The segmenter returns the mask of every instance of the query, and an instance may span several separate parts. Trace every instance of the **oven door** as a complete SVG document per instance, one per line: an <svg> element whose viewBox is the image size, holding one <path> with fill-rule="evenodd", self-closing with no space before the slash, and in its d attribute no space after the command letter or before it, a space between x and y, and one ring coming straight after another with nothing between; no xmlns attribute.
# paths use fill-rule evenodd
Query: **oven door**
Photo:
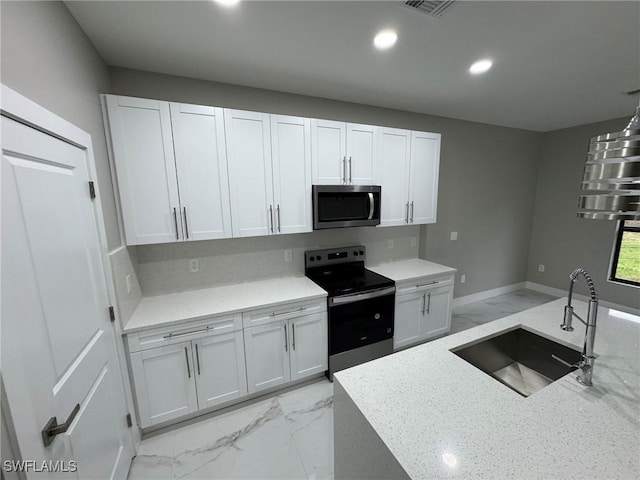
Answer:
<svg viewBox="0 0 640 480"><path fill-rule="evenodd" d="M395 286L368 292L329 298L329 355L333 355L394 337L394 325Z"/></svg>
<svg viewBox="0 0 640 480"><path fill-rule="evenodd" d="M374 226L380 224L380 208L381 186L357 186L313 185L313 208L314 230L332 228L364 226Z"/></svg>

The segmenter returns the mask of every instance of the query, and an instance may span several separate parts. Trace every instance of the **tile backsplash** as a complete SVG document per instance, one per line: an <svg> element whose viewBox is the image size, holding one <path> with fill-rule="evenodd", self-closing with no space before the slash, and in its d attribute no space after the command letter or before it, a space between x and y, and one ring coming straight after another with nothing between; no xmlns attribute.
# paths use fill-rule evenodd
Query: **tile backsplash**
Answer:
<svg viewBox="0 0 640 480"><path fill-rule="evenodd" d="M268 278L304 275L304 252L308 250L362 244L367 247L367 265L385 262L418 257L420 226L402 226L383 228L367 227L325 230L308 233L259 237L241 238L142 246L135 247L138 264L137 268L138 278L144 296L153 296L182 291L260 280ZM191 273L189 264L192 259L198 259L199 271ZM292 252L292 261L285 262L285 252L289 248ZM412 237L417 240L412 246ZM389 249L391 240L394 246Z"/></svg>

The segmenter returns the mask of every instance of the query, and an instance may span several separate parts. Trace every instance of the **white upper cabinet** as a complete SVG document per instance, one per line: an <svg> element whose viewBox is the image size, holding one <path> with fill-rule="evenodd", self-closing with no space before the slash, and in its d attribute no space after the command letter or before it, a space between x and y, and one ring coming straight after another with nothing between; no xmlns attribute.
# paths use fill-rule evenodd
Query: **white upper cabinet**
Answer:
<svg viewBox="0 0 640 480"><path fill-rule="evenodd" d="M231 237L231 225L223 115L220 108L181 104L118 96L105 96L114 158L127 244L132 245Z"/></svg>
<svg viewBox="0 0 640 480"><path fill-rule="evenodd" d="M182 230L169 107L167 102L135 98L114 96L105 96L112 148L118 182L127 245L173 242L181 238Z"/></svg>
<svg viewBox="0 0 640 480"><path fill-rule="evenodd" d="M371 185L376 184L377 177L378 159L376 144L377 127L367 125L351 124L327 120L311 119L312 145L313 184L338 184Z"/></svg>
<svg viewBox="0 0 640 480"><path fill-rule="evenodd" d="M441 134L394 129L381 127L378 136L378 152L381 157L382 197L381 226L435 223L436 219L438 186L440 143Z"/></svg>
<svg viewBox="0 0 640 480"><path fill-rule="evenodd" d="M241 237L267 235L275 232L272 178L271 170L270 114L236 110L224 110L227 149L233 232L233 237Z"/></svg>
<svg viewBox="0 0 640 480"><path fill-rule="evenodd" d="M435 133L411 132L411 165L409 190L410 208L410 223L423 224L436 222L440 149L441 135Z"/></svg>
<svg viewBox="0 0 640 480"><path fill-rule="evenodd" d="M311 147L310 120L305 118L276 115L271 115L271 134L272 154L273 188L274 194L273 203L275 210L275 232L284 234L308 232L312 231L311 188Z"/></svg>
<svg viewBox="0 0 640 480"><path fill-rule="evenodd" d="M183 226L183 240L202 240L232 237L231 224L223 112L222 108L171 103L170 108L181 211Z"/></svg>
<svg viewBox="0 0 640 480"><path fill-rule="evenodd" d="M407 224L409 219L409 200L408 196L409 186L411 131L380 127L378 139L378 152L381 158L381 179L382 193L381 208L381 226L391 226Z"/></svg>

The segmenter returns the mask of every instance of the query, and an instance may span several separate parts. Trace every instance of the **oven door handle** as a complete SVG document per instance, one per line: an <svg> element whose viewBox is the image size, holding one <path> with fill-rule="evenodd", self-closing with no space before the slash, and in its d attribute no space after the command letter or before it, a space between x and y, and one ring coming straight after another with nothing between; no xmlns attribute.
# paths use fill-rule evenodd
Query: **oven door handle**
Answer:
<svg viewBox="0 0 640 480"><path fill-rule="evenodd" d="M354 294L347 295L330 298L329 305L330 306L345 304L351 303L374 298L391 294L395 292L395 286L384 288L369 292Z"/></svg>
<svg viewBox="0 0 640 480"><path fill-rule="evenodd" d="M374 197L373 193L369 192L368 194L369 200L369 211L368 220L370 220L373 218L375 203Z"/></svg>

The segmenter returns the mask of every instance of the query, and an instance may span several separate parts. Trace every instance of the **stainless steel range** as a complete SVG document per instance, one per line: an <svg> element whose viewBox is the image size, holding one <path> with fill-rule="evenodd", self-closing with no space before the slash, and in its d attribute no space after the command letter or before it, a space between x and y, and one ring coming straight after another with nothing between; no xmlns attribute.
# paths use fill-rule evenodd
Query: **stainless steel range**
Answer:
<svg viewBox="0 0 640 480"><path fill-rule="evenodd" d="M392 353L393 348L395 290L395 281L365 269L366 249L363 245L339 248L309 251L305 252L305 275L328 292L329 356L329 367L328 376L332 381L334 372Z"/></svg>

